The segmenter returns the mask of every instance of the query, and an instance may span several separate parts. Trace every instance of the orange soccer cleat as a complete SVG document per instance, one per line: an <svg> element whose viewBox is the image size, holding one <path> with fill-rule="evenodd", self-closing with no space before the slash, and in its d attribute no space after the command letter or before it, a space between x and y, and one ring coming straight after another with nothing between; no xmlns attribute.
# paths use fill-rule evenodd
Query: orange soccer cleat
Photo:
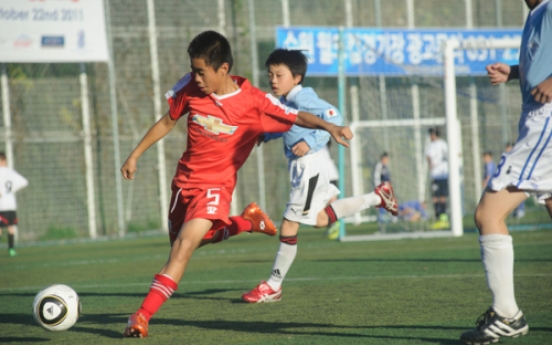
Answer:
<svg viewBox="0 0 552 345"><path fill-rule="evenodd" d="M242 295L242 299L246 302L251 303L261 303L276 302L280 300L282 295L282 291L281 286L279 290L275 291L263 280L259 285L249 292Z"/></svg>
<svg viewBox="0 0 552 345"><path fill-rule="evenodd" d="M392 214L392 215L397 216L398 214L398 203L394 195L394 192L391 183L386 181L377 186L374 191L382 200L381 204L378 207L384 208Z"/></svg>
<svg viewBox="0 0 552 345"><path fill-rule="evenodd" d="M270 236L273 236L277 234L277 230L275 225L266 213L254 202L246 207L242 213L242 218L249 220L252 224L252 228L251 232L259 232L264 233Z"/></svg>
<svg viewBox="0 0 552 345"><path fill-rule="evenodd" d="M148 322L142 314L136 313L130 316L127 325L123 334L124 337L135 337L144 338L148 336Z"/></svg>

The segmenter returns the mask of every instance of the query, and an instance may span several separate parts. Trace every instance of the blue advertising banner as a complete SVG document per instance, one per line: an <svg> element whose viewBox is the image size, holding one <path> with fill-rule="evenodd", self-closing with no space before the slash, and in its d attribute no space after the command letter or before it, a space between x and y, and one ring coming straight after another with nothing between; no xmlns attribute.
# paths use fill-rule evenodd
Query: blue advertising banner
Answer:
<svg viewBox="0 0 552 345"><path fill-rule="evenodd" d="M488 29L467 30L457 29L435 29L425 30L357 28L348 28L343 30L345 71L348 76L373 75L403 76L410 75L426 76L431 75L443 75L443 59L441 47L443 42L452 38L459 40L512 39L521 39L521 29L502 29L498 30ZM309 60L308 75L333 76L338 75L339 28L331 27L276 27L276 46L282 48L303 50ZM456 70L457 75L486 75L485 66L495 62L503 62L509 64L517 64L519 59L519 49L471 49L457 51L455 58Z"/></svg>

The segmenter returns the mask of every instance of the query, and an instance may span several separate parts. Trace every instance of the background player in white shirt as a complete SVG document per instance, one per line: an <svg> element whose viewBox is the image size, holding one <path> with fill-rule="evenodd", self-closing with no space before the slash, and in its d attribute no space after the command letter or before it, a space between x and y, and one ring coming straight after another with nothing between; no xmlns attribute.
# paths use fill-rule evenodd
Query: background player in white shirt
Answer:
<svg viewBox="0 0 552 345"><path fill-rule="evenodd" d="M431 141L427 147L425 153L428 163L430 171L430 175L432 180L431 184L432 198L435 214L437 221L433 227L434 229L447 228L449 227L448 217L446 213L448 192L448 146L446 142L440 138L440 131L436 128L430 128L428 131Z"/></svg>
<svg viewBox="0 0 552 345"><path fill-rule="evenodd" d="M514 253L512 241L505 220L516 207L527 198L527 193L535 193L541 202L545 203L549 213L552 217L552 45L552 0L524 0L531 10L527 18L522 36L519 65L511 66L501 63L497 63L487 66L488 75L492 85L497 85L513 79L520 79L520 86L523 102L521 116L518 127L519 136L511 152L502 156L496 171L481 199L475 213L475 221L480 233L481 255L487 278L487 283L493 297L493 304L478 320L475 328L462 334L460 339L469 344L486 344L497 341L502 336L515 337L526 334L529 328L515 298L513 277Z"/></svg>
<svg viewBox="0 0 552 345"><path fill-rule="evenodd" d="M3 228L8 227L8 254L12 257L16 255L14 247L15 224L16 226L18 222L16 212L17 207L15 193L28 185L28 180L14 170L8 167L5 152L0 152L0 236L1 236Z"/></svg>

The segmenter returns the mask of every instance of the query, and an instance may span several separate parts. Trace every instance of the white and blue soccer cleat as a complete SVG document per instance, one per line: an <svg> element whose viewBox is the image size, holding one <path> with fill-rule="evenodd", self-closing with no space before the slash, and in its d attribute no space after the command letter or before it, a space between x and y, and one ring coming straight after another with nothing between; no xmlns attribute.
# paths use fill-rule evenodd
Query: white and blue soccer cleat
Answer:
<svg viewBox="0 0 552 345"><path fill-rule="evenodd" d="M506 318L497 314L491 307L483 314L479 317L476 323L476 328L463 333L460 338L464 342L471 345L485 345L498 342L500 337L511 337L515 338L521 335L527 335L529 328L521 310L512 318Z"/></svg>

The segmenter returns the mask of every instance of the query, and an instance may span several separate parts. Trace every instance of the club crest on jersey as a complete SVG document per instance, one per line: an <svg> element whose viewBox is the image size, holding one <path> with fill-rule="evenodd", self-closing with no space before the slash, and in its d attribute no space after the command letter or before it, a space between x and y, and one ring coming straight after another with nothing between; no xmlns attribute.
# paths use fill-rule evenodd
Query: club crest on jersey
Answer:
<svg viewBox="0 0 552 345"><path fill-rule="evenodd" d="M333 117L337 115L337 111L335 109L331 108L327 110L326 111L325 113L327 117Z"/></svg>
<svg viewBox="0 0 552 345"><path fill-rule="evenodd" d="M207 117L197 114L195 114L192 119L196 123L204 127L205 130L209 132L217 135L221 133L232 135L239 126L232 126L224 124L221 119L207 114Z"/></svg>

